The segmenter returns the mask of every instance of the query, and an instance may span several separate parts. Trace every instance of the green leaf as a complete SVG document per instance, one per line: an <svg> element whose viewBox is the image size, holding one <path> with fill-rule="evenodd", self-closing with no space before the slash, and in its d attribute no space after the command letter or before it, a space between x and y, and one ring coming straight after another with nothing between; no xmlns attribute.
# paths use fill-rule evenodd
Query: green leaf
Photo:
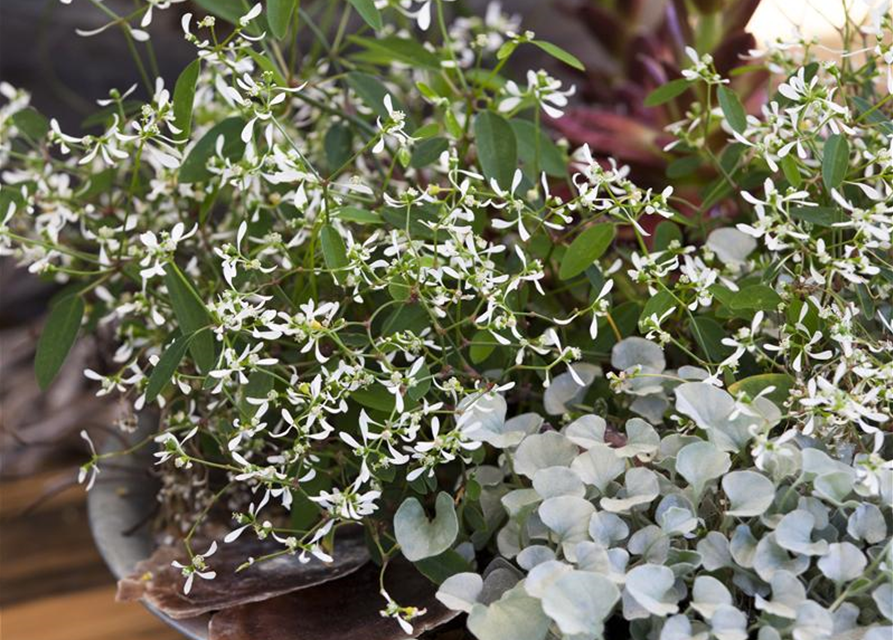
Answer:
<svg viewBox="0 0 893 640"><path fill-rule="evenodd" d="M388 284L388 291L392 298L397 301L405 301L409 299L412 293L412 288L403 277L398 275L393 278Z"/></svg>
<svg viewBox="0 0 893 640"><path fill-rule="evenodd" d="M734 131L740 134L745 130L747 125L745 109L736 93L732 90L722 85L718 86L718 98L721 109L727 120Z"/></svg>
<svg viewBox="0 0 893 640"><path fill-rule="evenodd" d="M639 328L644 331L643 323L647 319L656 314L657 318L661 318L667 310L675 307L676 301L670 292L661 290L655 295L648 298L639 320Z"/></svg>
<svg viewBox="0 0 893 640"><path fill-rule="evenodd" d="M267 0L267 19L271 30L274 36L278 39L284 38L288 33L292 17L298 4L297 0Z"/></svg>
<svg viewBox="0 0 893 640"><path fill-rule="evenodd" d="M181 133L176 135L179 140L188 140L190 135L196 86L200 71L200 59L196 58L181 73L176 82L173 95L173 112L175 120L175 126L180 129Z"/></svg>
<svg viewBox="0 0 893 640"><path fill-rule="evenodd" d="M333 173L339 169L350 160L353 154L353 135L351 129L341 122L336 122L330 126L325 135L324 140L324 147L329 173Z"/></svg>
<svg viewBox="0 0 893 640"><path fill-rule="evenodd" d="M383 28L382 17L373 0L348 0L353 7L366 23L376 31L380 31Z"/></svg>
<svg viewBox="0 0 893 640"><path fill-rule="evenodd" d="M654 249L658 251L662 251L668 248L673 241L677 241L681 244L683 241L683 236L679 226L669 220L664 220L657 225L654 235Z"/></svg>
<svg viewBox="0 0 893 640"><path fill-rule="evenodd" d="M204 304L192 286L177 266L171 262L165 267L165 282L173 309L182 335L196 334L190 343L189 350L199 370L206 374L213 369L216 363L216 344L213 336L210 331L201 331L211 326L211 317Z"/></svg>
<svg viewBox="0 0 893 640"><path fill-rule="evenodd" d="M479 160L483 174L489 179L494 179L501 188L508 189L512 182L513 176L518 164L518 153L517 144L514 132L507 120L500 115L492 111L483 111L476 116L474 123L474 131Z"/></svg>
<svg viewBox="0 0 893 640"><path fill-rule="evenodd" d="M41 389L46 390L55 378L69 353L77 337L84 314L85 306L83 299L78 294L72 294L60 300L52 307L38 342L34 363L36 378Z"/></svg>
<svg viewBox="0 0 893 640"><path fill-rule="evenodd" d="M249 48L245 50L263 72L268 72L272 75L272 79L276 86L283 87L288 87L288 82L273 62L268 56L253 49Z"/></svg>
<svg viewBox="0 0 893 640"><path fill-rule="evenodd" d="M720 362L731 353L731 348L721 343L722 339L726 337L727 333L724 327L711 318L703 316L699 316L694 318L690 325L690 331L695 340L702 352L710 362Z"/></svg>
<svg viewBox="0 0 893 640"><path fill-rule="evenodd" d="M15 113L12 117L12 123L18 130L26 135L31 140L35 142L41 141L47 134L50 128L48 119L30 106Z"/></svg>
<svg viewBox="0 0 893 640"><path fill-rule="evenodd" d="M239 24L239 19L247 13L252 5L244 0L195 0L195 3L202 7L210 13L227 21L235 25ZM262 14L260 15L245 28L245 31L252 35L256 36L267 29L268 25Z"/></svg>
<svg viewBox="0 0 893 640"><path fill-rule="evenodd" d="M813 207L801 206L794 206L789 211L792 218L808 222L817 226L830 228L836 223L844 221L844 217L837 208L818 206Z"/></svg>
<svg viewBox="0 0 893 640"><path fill-rule="evenodd" d="M420 127L413 132L412 135L417 140L429 139L437 135L440 130L440 126L437 122L433 122Z"/></svg>
<svg viewBox="0 0 893 640"><path fill-rule="evenodd" d="M788 374L772 374L770 373L751 376L738 381L729 386L728 390L732 395L736 395L742 391L746 392L751 398L755 397L766 388L771 386L776 388L765 396L779 406L782 406L789 396L795 380Z"/></svg>
<svg viewBox="0 0 893 640"><path fill-rule="evenodd" d="M152 403L172 378L184 356L195 334L178 335L165 350L155 366L148 380L145 399L146 403Z"/></svg>
<svg viewBox="0 0 893 640"><path fill-rule="evenodd" d="M873 125L878 125L881 130L888 135L893 135L893 122L888 119L878 105L873 105L862 97L853 95L852 99L859 113L858 122L864 118L869 123Z"/></svg>
<svg viewBox="0 0 893 640"><path fill-rule="evenodd" d="M179 183L184 184L203 181L212 175L206 166L208 162L216 153L216 142L219 137L223 137L222 155L230 161L237 161L243 156L246 144L241 140L241 131L245 123L240 117L233 117L225 120L216 125L199 140L186 157L181 166L179 174Z"/></svg>
<svg viewBox="0 0 893 640"><path fill-rule="evenodd" d="M604 254L611 244L615 235L615 227L611 224L598 224L589 227L575 238L562 259L559 271L559 277L563 280L568 280L582 273L600 257Z"/></svg>
<svg viewBox="0 0 893 640"><path fill-rule="evenodd" d="M356 390L350 394L350 399L357 402L364 407L386 413L393 411L395 404L395 397L390 393L381 385L375 384L370 387Z"/></svg>
<svg viewBox="0 0 893 640"><path fill-rule="evenodd" d="M567 162L562 152L545 131L541 129L539 133L539 144L540 148L539 169L551 177L565 177L567 173ZM528 120L514 119L509 122L516 136L519 157L526 167L533 167L536 162L536 125ZM532 177L538 180L538 175Z"/></svg>
<svg viewBox="0 0 893 640"><path fill-rule="evenodd" d="M407 395L412 399L418 401L427 394L431 386L431 372L426 362L417 373L414 378L415 383L408 388Z"/></svg>
<svg viewBox="0 0 893 640"><path fill-rule="evenodd" d="M391 36L377 39L354 36L348 36L350 41L364 48L369 52L374 54L374 58L382 63L395 61L410 65L417 68L421 67L439 71L441 67L438 56L424 48L418 41L396 36Z"/></svg>
<svg viewBox="0 0 893 640"><path fill-rule="evenodd" d="M456 574L474 570L466 559L454 550L450 549L436 556L420 560L414 563L416 568L427 578L435 584L440 585L447 579Z"/></svg>
<svg viewBox="0 0 893 640"><path fill-rule="evenodd" d="M701 167L702 161L698 155L690 155L675 159L667 165L666 172L666 176L671 179L677 179L689 176L696 172Z"/></svg>
<svg viewBox="0 0 893 640"><path fill-rule="evenodd" d="M822 175L824 184L827 190L836 189L842 184L846 176L849 165L849 157L850 153L849 144L846 138L839 134L833 134L827 140L824 147L822 162Z"/></svg>
<svg viewBox="0 0 893 640"><path fill-rule="evenodd" d="M733 310L754 310L773 311L777 309L778 305L782 303L782 299L775 290L768 286L763 284L755 284L742 289L732 297L729 306Z"/></svg>
<svg viewBox="0 0 893 640"><path fill-rule="evenodd" d="M250 373L247 384L242 389L242 395L240 405L243 412L251 416L255 415L258 411L259 407L248 402L248 398L257 399L265 398L274 387L275 383L275 378L267 372L261 369L257 369Z"/></svg>
<svg viewBox="0 0 893 640"><path fill-rule="evenodd" d="M371 110L378 116L387 119L389 115L384 105L384 99L390 92L376 77L365 73L355 71L348 73L345 77L347 82L350 87ZM391 93L394 109L405 111L399 100Z"/></svg>
<svg viewBox="0 0 893 640"><path fill-rule="evenodd" d="M579 59L570 53L553 43L541 40L534 40L530 42L538 47L554 58L572 67L581 71L585 71L585 67Z"/></svg>
<svg viewBox="0 0 893 640"><path fill-rule="evenodd" d="M380 224L384 223L381 217L378 213L355 207L343 207L334 214L338 219L347 222L351 222L362 225Z"/></svg>
<svg viewBox="0 0 893 640"><path fill-rule="evenodd" d="M793 187L798 188L802 185L802 177L800 173L796 159L793 154L789 154L780 160L780 165L785 176L788 181Z"/></svg>
<svg viewBox="0 0 893 640"><path fill-rule="evenodd" d="M470 354L470 358L473 364L479 364L485 361L494 351L498 344L489 331L478 330L472 338L472 344L469 350Z"/></svg>
<svg viewBox="0 0 893 640"><path fill-rule="evenodd" d="M430 317L427 310L423 305L416 303L406 303L397 307L385 321L382 327L381 335L386 337L402 331L410 330L417 334L430 324Z"/></svg>
<svg viewBox="0 0 893 640"><path fill-rule="evenodd" d="M689 87L690 82L682 77L671 81L657 88L646 97L644 103L645 107L653 107L661 105L675 98L683 93Z"/></svg>
<svg viewBox="0 0 893 640"><path fill-rule="evenodd" d="M411 158L410 165L414 168L422 168L436 162L440 155L449 148L449 143L447 139L442 137L432 137L424 140L415 145Z"/></svg>
<svg viewBox="0 0 893 640"><path fill-rule="evenodd" d="M501 61L506 59L511 56L513 52L517 49L518 45L518 41L514 40L508 40L498 49L497 54L497 59Z"/></svg>
<svg viewBox="0 0 893 640"><path fill-rule="evenodd" d="M346 278L346 273L343 271L349 264L347 257L345 244L339 232L332 225L328 224L322 228L320 235L320 239L323 255L327 268L333 272L333 276L336 281L340 283Z"/></svg>

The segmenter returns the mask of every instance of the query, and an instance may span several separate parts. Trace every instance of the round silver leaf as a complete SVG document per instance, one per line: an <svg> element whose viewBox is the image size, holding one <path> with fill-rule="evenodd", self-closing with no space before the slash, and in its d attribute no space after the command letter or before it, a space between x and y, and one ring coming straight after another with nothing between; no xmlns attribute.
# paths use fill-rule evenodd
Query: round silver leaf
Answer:
<svg viewBox="0 0 893 640"><path fill-rule="evenodd" d="M440 492L435 501L435 518L429 521L421 504L415 497L409 497L401 504L394 517L395 536L404 556L412 562L440 554L451 547L458 533L458 522L452 498L447 492Z"/></svg>
<svg viewBox="0 0 893 640"><path fill-rule="evenodd" d="M452 575L444 581L436 594L436 598L449 609L457 611L470 612L473 606L477 601L483 587L483 578L476 573L465 572Z"/></svg>
<svg viewBox="0 0 893 640"><path fill-rule="evenodd" d="M563 576L547 588L542 600L542 605L544 612L555 621L562 633L570 635L579 634L600 634L603 628L603 622L609 615L620 596L619 590L608 578L594 573L579 571L573 571Z"/></svg>
<svg viewBox="0 0 893 640"><path fill-rule="evenodd" d="M731 502L731 509L725 511L727 515L738 517L752 517L762 515L771 505L775 497L775 486L773 482L758 472L745 470L730 472L722 478L722 487Z"/></svg>
<svg viewBox="0 0 893 640"><path fill-rule="evenodd" d="M830 544L827 552L818 562L818 567L826 577L839 585L853 580L861 576L867 565L867 559L859 548L849 542Z"/></svg>
<svg viewBox="0 0 893 640"><path fill-rule="evenodd" d="M552 431L544 433L527 436L521 443L516 451L513 462L515 471L520 474L532 479L536 472L541 469L557 466L569 466L579 452L577 448L569 439L557 432Z"/></svg>

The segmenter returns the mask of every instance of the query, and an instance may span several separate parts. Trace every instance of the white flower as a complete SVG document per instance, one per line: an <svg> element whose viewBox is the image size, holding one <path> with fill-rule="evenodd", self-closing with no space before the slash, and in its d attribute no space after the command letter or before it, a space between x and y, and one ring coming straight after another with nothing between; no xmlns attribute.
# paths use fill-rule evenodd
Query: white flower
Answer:
<svg viewBox="0 0 893 640"><path fill-rule="evenodd" d="M524 224L523 220L526 204L520 197L516 197L515 193L523 177L520 169L516 169L513 175L512 181L509 191L505 190L492 178L490 184L492 189L501 202L491 202L492 206L497 209L505 209L510 213L516 213L516 220L491 219L491 225L497 229L504 229L517 226L519 235L524 243L530 239L530 234Z"/></svg>
<svg viewBox="0 0 893 640"><path fill-rule="evenodd" d="M413 142L413 138L405 133L404 129L406 122L405 112L394 109L391 94L386 94L383 100L383 103L388 114L388 120L382 121L381 117L377 118L377 126L379 130L378 140L373 148L373 153L378 154L384 151L386 139L389 136L395 140L401 148L408 146Z"/></svg>
<svg viewBox="0 0 893 640"><path fill-rule="evenodd" d="M568 90L561 90L562 82L550 76L543 70L535 72L530 69L527 73L527 87L522 91L514 81L509 80L504 87L504 93L508 96L499 103L498 110L502 112L510 112L516 109L526 98L530 98L546 112L551 118L559 118L563 116L563 109L567 106L569 97L575 94L576 87L572 85Z"/></svg>
<svg viewBox="0 0 893 640"><path fill-rule="evenodd" d="M207 580L213 580L216 576L216 571L209 571L205 560L217 551L217 542L213 541L207 551L202 554L193 555L189 564L185 565L177 561L171 563L173 567L180 569L182 574L186 579L183 590L184 594L188 595L191 591L194 579L196 575L201 578Z"/></svg>
<svg viewBox="0 0 893 640"><path fill-rule="evenodd" d="M420 6L413 12L406 12L406 15L415 19L418 27L424 31L429 29L431 22L431 15L432 5L435 0L422 0ZM440 0L444 2L453 2L456 0Z"/></svg>
<svg viewBox="0 0 893 640"><path fill-rule="evenodd" d="M84 484L86 480L86 491L91 490L100 472L98 465L98 455L94 445L89 435L85 430L80 430L80 436L87 444L91 453L91 460L80 467L78 474L78 484Z"/></svg>
<svg viewBox="0 0 893 640"><path fill-rule="evenodd" d="M427 613L427 609L419 609L415 607L403 607L393 600L383 587L379 593L385 598L387 604L386 608L380 611L381 616L387 618L391 618L397 621L403 631L408 635L412 635L414 631L410 621Z"/></svg>

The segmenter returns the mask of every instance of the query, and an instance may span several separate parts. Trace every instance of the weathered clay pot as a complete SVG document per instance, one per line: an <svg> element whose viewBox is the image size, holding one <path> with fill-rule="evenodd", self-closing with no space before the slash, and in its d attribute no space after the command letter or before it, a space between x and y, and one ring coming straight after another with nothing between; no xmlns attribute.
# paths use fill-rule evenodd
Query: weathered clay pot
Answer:
<svg viewBox="0 0 893 640"><path fill-rule="evenodd" d="M150 525L154 509L157 486L147 472L152 463L151 451L147 449L131 455L116 458L116 467L104 470L88 495L88 516L93 537L98 550L114 576L119 580L130 574L138 562L150 556L155 548ZM147 608L166 623L192 640L208 640L208 626L210 615L183 620L175 620L146 603ZM151 426L146 423L150 418L141 418L140 432L148 433Z"/></svg>
<svg viewBox="0 0 893 640"><path fill-rule="evenodd" d="M152 568L153 582L161 582L163 587L151 593L143 591L134 596L167 624L192 640L254 640L260 637L270 640L328 640L333 637L372 640L399 640L406 637L395 622L380 616L379 568L371 563L361 532L359 536L349 533L339 538L331 566L316 562L289 565L284 577L261 573L241 578L239 584L223 591L210 589L196 599L204 584L197 584L188 598L181 595L178 575L171 579L169 560ZM145 562L157 549L151 526L156 506L157 481L148 473L154 461L151 447L146 447L133 454L114 458L114 465L105 466L88 496L89 523L98 549L115 577L132 586L144 584L140 577L145 570ZM398 558L389 567L385 580L388 591L404 602L411 602L428 611L415 625L417 635L453 620L457 613L446 609L433 597L437 588L406 561ZM137 443L155 430L155 417L144 415L132 440ZM105 450L112 451L122 448L117 439ZM197 611L209 611L194 617L185 617ZM222 548L216 559L227 555ZM242 561L229 565L230 571ZM265 564L255 568L262 572Z"/></svg>

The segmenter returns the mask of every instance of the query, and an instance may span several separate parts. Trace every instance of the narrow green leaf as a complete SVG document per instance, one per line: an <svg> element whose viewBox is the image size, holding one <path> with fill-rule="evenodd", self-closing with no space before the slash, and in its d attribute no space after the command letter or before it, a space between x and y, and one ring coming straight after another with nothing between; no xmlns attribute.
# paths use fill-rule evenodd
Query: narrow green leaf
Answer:
<svg viewBox="0 0 893 640"><path fill-rule="evenodd" d="M267 372L260 369L256 369L250 373L247 384L242 389L242 395L240 405L243 412L251 416L255 415L259 407L248 402L247 399L261 399L266 398L275 385L275 378Z"/></svg>
<svg viewBox="0 0 893 640"><path fill-rule="evenodd" d="M324 148L329 172L333 173L343 166L353 156L353 135L351 129L341 122L335 122L327 131L324 138Z"/></svg>
<svg viewBox="0 0 893 640"><path fill-rule="evenodd" d="M671 179L678 179L690 176L702 166L702 160L698 155L682 156L674 160L667 165L666 176Z"/></svg>
<svg viewBox="0 0 893 640"><path fill-rule="evenodd" d="M237 161L243 156L246 144L241 140L241 131L245 123L240 117L233 117L222 121L205 134L195 145L186 157L181 166L179 174L179 183L186 184L203 181L213 175L207 168L207 163L216 153L216 143L218 138L222 136L224 141L222 149L222 155L231 161Z"/></svg>
<svg viewBox="0 0 893 640"><path fill-rule="evenodd" d="M382 224L383 220L378 213L356 207L343 207L334 214L338 219L347 222L351 222L362 225Z"/></svg>
<svg viewBox="0 0 893 640"><path fill-rule="evenodd" d="M501 61L506 59L511 56L513 52L517 49L518 42L514 40L509 40L500 47L497 52L497 59Z"/></svg>
<svg viewBox="0 0 893 640"><path fill-rule="evenodd" d="M152 403L171 380L186 353L193 338L196 334L178 335L165 350L155 366L148 380L145 399L146 403Z"/></svg>
<svg viewBox="0 0 893 640"><path fill-rule="evenodd" d="M711 318L703 316L699 316L694 318L690 325L690 332L709 362L721 362L725 357L731 353L731 348L722 344L722 339L728 336L725 328L716 321Z"/></svg>
<svg viewBox="0 0 893 640"><path fill-rule="evenodd" d="M644 103L645 107L653 107L661 105L681 95L689 86L690 82L682 77L669 82L657 88L646 97Z"/></svg>
<svg viewBox="0 0 893 640"><path fill-rule="evenodd" d="M176 136L180 140L188 140L190 135L196 86L200 71L200 59L196 58L181 73L176 82L173 95L173 112L175 120L175 126L182 131Z"/></svg>
<svg viewBox="0 0 893 640"><path fill-rule="evenodd" d="M413 137L418 140L431 138L437 135L440 130L440 126L437 122L433 122L426 125L422 126L415 130L412 134Z"/></svg>
<svg viewBox="0 0 893 640"><path fill-rule="evenodd" d="M34 142L39 142L48 134L50 127L49 122L46 117L41 114L32 107L28 107L13 114L12 119L13 125L21 132Z"/></svg>
<svg viewBox="0 0 893 640"><path fill-rule="evenodd" d="M373 0L348 0L353 7L366 23L376 31L380 31L383 26L381 13L376 7Z"/></svg>
<svg viewBox="0 0 893 640"><path fill-rule="evenodd" d="M227 21L235 25L239 23L240 18L245 15L253 4L249 4L246 0L194 0L194 2L210 13ZM260 35L260 33L267 30L268 26L267 22L262 14L246 26L245 31L252 35Z"/></svg>
<svg viewBox="0 0 893 640"><path fill-rule="evenodd" d="M888 135L893 135L893 122L879 109L880 104L873 105L862 97L853 95L852 99L860 115L857 119L857 122L863 120L872 125L877 125L882 131Z"/></svg>
<svg viewBox="0 0 893 640"><path fill-rule="evenodd" d="M449 144L448 140L442 137L435 137L426 139L415 145L411 158L410 165L414 168L423 168L437 161L441 154L449 148Z"/></svg>
<svg viewBox="0 0 893 640"><path fill-rule="evenodd" d="M216 345L213 335L208 331L201 331L211 325L211 317L200 297L177 266L173 263L168 263L165 269L165 282L171 302L182 335L196 334L190 343L189 350L199 370L206 374L213 369L216 363Z"/></svg>
<svg viewBox="0 0 893 640"><path fill-rule="evenodd" d="M267 0L267 19L271 30L274 36L278 39L284 38L288 32L293 14L298 4L297 0Z"/></svg>
<svg viewBox="0 0 893 640"><path fill-rule="evenodd" d="M380 385L375 384L370 387L358 389L350 394L350 399L367 408L386 413L393 411L395 404L395 397Z"/></svg>
<svg viewBox="0 0 893 640"><path fill-rule="evenodd" d="M347 83L366 105L378 116L387 119L389 115L384 105L384 97L390 93L380 80L374 76L360 72L351 72L345 75ZM405 111L399 100L391 93L393 105L395 109Z"/></svg>
<svg viewBox="0 0 893 640"><path fill-rule="evenodd" d="M849 159L850 153L849 144L846 138L839 134L833 134L825 142L822 164L822 175L824 184L827 190L836 189L844 182L849 166Z"/></svg>
<svg viewBox="0 0 893 640"><path fill-rule="evenodd" d="M542 128L539 132L539 169L551 177L566 177L568 163L563 153ZM536 160L537 146L536 125L528 120L514 119L509 122L516 136L519 159L528 167L534 167Z"/></svg>
<svg viewBox="0 0 893 640"><path fill-rule="evenodd" d="M261 71L270 73L275 84L280 87L287 87L288 83L286 79L282 74L277 66L268 56L253 49L249 48L245 50L259 67Z"/></svg>
<svg viewBox="0 0 893 640"><path fill-rule="evenodd" d="M794 206L789 211L790 216L795 219L809 222L817 226L829 228L835 224L844 221L844 217L839 209L832 207L814 206L816 207L800 206Z"/></svg>
<svg viewBox="0 0 893 640"><path fill-rule="evenodd" d="M514 131L504 117L492 111L483 111L476 116L474 123L474 131L478 154L478 158L484 175L489 179L494 179L504 190L509 188L518 164L518 150Z"/></svg>
<svg viewBox="0 0 893 640"><path fill-rule="evenodd" d="M729 392L735 396L742 391L746 392L751 398L755 397L766 388L771 386L776 388L765 396L780 407L787 399L794 384L793 378L787 374L759 374L742 379L729 386Z"/></svg>
<svg viewBox="0 0 893 640"><path fill-rule="evenodd" d="M735 92L721 84L718 89L718 98L720 106L727 120L734 131L741 134L746 128L747 124L746 117L746 112L743 105Z"/></svg>
<svg viewBox="0 0 893 640"><path fill-rule="evenodd" d="M431 372L426 362L417 373L414 378L415 383L407 390L407 395L414 400L418 401L427 394L431 386Z"/></svg>
<svg viewBox="0 0 893 640"><path fill-rule="evenodd" d="M492 354L495 349L499 345L489 331L478 330L472 338L472 344L469 349L470 358L473 364L479 364L485 361Z"/></svg>
<svg viewBox="0 0 893 640"><path fill-rule="evenodd" d="M793 187L798 188L802 185L802 178L795 158L793 154L789 154L780 160L780 165L785 176L788 181Z"/></svg>
<svg viewBox="0 0 893 640"><path fill-rule="evenodd" d="M782 303L782 299L776 291L767 285L761 284L755 284L742 289L732 297L729 305L732 310L754 310L773 311L777 309L778 305Z"/></svg>
<svg viewBox="0 0 893 640"><path fill-rule="evenodd" d="M474 570L464 557L454 550L450 549L436 556L425 558L414 563L415 567L427 578L434 584L442 584L445 580L453 575Z"/></svg>
<svg viewBox="0 0 893 640"><path fill-rule="evenodd" d="M343 240L339 232L332 225L328 224L322 227L320 234L320 240L324 258L327 268L333 272L333 276L338 283L342 282L345 278L347 274L342 270L349 265L346 253L346 248Z"/></svg>
<svg viewBox="0 0 893 640"><path fill-rule="evenodd" d="M645 330L644 322L652 317L652 315L656 315L659 320L667 310L674 308L676 303L671 293L667 291L659 291L656 295L649 297L645 305L639 320L639 326L640 330Z"/></svg>
<svg viewBox="0 0 893 640"><path fill-rule="evenodd" d="M553 43L541 40L533 40L532 43L554 58L572 67L581 71L585 71L585 67L581 61L575 56Z"/></svg>
<svg viewBox="0 0 893 640"><path fill-rule="evenodd" d="M365 48L374 58L382 63L396 61L417 67L440 70L441 66L438 56L426 49L416 40L394 36L390 36L383 38L367 38L355 36L348 36L350 41Z"/></svg>
<svg viewBox="0 0 893 640"><path fill-rule="evenodd" d="M60 300L52 307L38 342L34 363L36 378L41 389L46 390L57 375L73 345L77 337L84 314L85 306L83 299L79 295L73 294Z"/></svg>
<svg viewBox="0 0 893 640"><path fill-rule="evenodd" d="M654 234L654 249L658 251L662 251L668 248L672 242L677 241L681 244L683 241L683 235L678 225L670 220L664 220L657 225Z"/></svg>
<svg viewBox="0 0 893 640"><path fill-rule="evenodd" d="M562 259L559 271L559 277L563 280L568 280L582 273L600 257L604 254L611 244L615 234L615 227L610 224L598 224L589 227L574 239Z"/></svg>

